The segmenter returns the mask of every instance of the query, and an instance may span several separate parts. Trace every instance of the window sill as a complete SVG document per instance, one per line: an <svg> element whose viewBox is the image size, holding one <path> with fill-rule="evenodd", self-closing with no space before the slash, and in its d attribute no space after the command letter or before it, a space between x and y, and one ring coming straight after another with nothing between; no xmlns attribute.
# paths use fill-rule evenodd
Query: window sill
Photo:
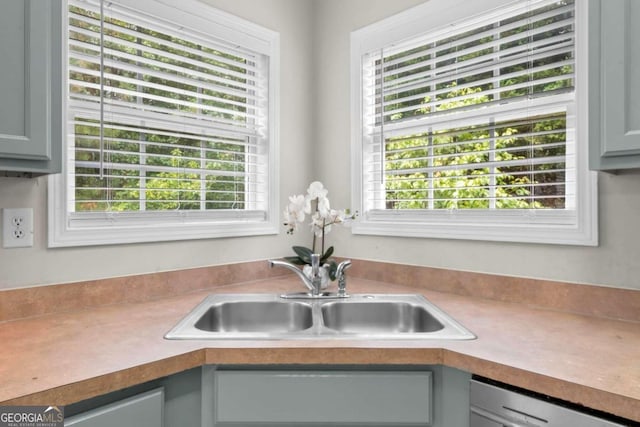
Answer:
<svg viewBox="0 0 640 427"><path fill-rule="evenodd" d="M450 211L415 213L404 211L371 211L365 214L352 225L352 233L356 235L368 235L425 238L476 240L499 242L509 242L591 246L598 246L597 226L589 219L576 217L575 211L509 211L501 212L489 211L481 212L449 210Z"/></svg>
<svg viewBox="0 0 640 427"><path fill-rule="evenodd" d="M48 247L63 247L86 246L191 240L213 238L240 237L277 234L278 228L276 222L257 218L253 215L242 212L245 215L223 215L219 219L203 218L185 213L176 213L172 218L168 218L164 215L153 216L146 218L131 216L127 218L110 218L106 216L99 218L69 220L63 223L49 223Z"/></svg>

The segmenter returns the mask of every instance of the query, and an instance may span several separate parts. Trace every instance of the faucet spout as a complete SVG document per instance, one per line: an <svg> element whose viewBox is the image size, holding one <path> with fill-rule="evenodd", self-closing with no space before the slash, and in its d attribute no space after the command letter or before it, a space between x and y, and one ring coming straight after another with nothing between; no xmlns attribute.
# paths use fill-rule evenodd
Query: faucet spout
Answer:
<svg viewBox="0 0 640 427"><path fill-rule="evenodd" d="M319 295L320 291L320 285L321 281L319 273L319 255L315 255L315 260L312 254L312 279L308 278L303 272L303 271L293 264L283 260L267 260L271 268L276 266L283 267L295 273L314 296Z"/></svg>

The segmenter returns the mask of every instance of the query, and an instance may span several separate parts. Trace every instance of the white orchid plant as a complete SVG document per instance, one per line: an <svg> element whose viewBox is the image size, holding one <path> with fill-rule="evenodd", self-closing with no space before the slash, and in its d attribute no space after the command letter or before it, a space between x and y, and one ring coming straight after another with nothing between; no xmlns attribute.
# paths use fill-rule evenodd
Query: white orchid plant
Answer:
<svg viewBox="0 0 640 427"><path fill-rule="evenodd" d="M291 247L297 255L285 258L290 262L300 265L311 265L311 254L320 253L320 266L328 265L330 279L335 281L336 262L329 259L334 251L333 245L325 250L325 235L330 232L332 226L338 224L346 225L357 216L357 213L352 213L348 210L339 210L331 209L329 200L327 196L328 192L320 181L314 181L309 186L306 194L290 196L288 204L284 212L284 225L287 229L287 234L294 234L304 222L308 214L310 218L310 225L313 236L311 248L300 246Z"/></svg>

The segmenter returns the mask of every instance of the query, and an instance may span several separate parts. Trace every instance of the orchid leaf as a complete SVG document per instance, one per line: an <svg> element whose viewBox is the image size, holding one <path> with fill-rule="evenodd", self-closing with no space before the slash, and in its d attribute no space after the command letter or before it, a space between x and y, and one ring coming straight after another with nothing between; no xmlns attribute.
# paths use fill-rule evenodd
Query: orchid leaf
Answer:
<svg viewBox="0 0 640 427"><path fill-rule="evenodd" d="M320 262L321 265L325 263L325 261L327 261L333 253L334 251L334 247L332 246L328 248L322 256Z"/></svg>
<svg viewBox="0 0 640 427"><path fill-rule="evenodd" d="M299 246L293 246L292 249L305 264L311 264L311 254L313 253L311 249L305 247Z"/></svg>
<svg viewBox="0 0 640 427"><path fill-rule="evenodd" d="M305 265L306 263L298 256L287 256L289 257L284 257L284 258L286 261L296 265Z"/></svg>
<svg viewBox="0 0 640 427"><path fill-rule="evenodd" d="M329 276L331 281L335 281L337 277L336 272L337 274L337 269L338 265L336 261L332 260L328 263L329 265Z"/></svg>

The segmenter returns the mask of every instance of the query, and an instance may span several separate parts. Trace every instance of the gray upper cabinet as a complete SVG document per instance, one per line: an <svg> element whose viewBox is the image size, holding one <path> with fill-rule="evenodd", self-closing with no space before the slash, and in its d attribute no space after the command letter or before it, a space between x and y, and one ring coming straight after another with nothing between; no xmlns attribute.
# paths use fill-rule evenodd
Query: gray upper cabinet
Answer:
<svg viewBox="0 0 640 427"><path fill-rule="evenodd" d="M61 109L62 91L62 0L23 0L19 1L3 1L0 21L0 174L24 174L39 175L59 172L61 167L62 135L62 113Z"/></svg>
<svg viewBox="0 0 640 427"><path fill-rule="evenodd" d="M590 169L595 170L618 170L634 168L640 168L640 74L640 2L636 0L589 0L589 45L590 139Z"/></svg>

